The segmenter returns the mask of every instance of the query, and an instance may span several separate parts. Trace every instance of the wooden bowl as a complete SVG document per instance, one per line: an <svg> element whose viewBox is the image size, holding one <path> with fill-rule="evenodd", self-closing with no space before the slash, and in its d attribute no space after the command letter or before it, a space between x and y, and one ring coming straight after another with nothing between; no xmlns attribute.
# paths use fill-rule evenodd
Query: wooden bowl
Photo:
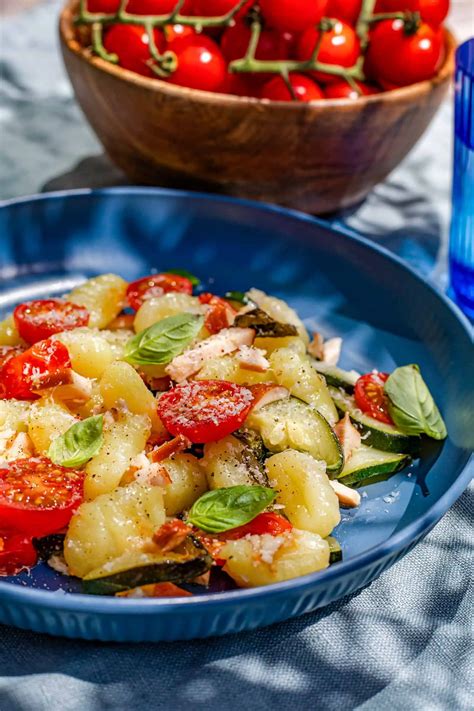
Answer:
<svg viewBox="0 0 474 711"><path fill-rule="evenodd" d="M132 182L222 192L236 196L272 202L313 213L326 213L357 204L400 163L424 132L445 96L453 72L455 42L452 34L446 33L446 59L438 74L432 79L401 89L353 100L325 100L309 104L270 102L186 89L158 80L145 78L95 57L79 43L73 20L77 0L71 0L60 16L60 34L63 57L78 101L109 156Z"/></svg>

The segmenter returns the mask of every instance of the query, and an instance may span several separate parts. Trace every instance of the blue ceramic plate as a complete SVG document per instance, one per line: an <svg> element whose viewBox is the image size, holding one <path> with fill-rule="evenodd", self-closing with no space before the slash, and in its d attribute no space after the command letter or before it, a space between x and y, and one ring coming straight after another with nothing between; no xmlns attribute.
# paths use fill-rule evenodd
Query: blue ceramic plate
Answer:
<svg viewBox="0 0 474 711"><path fill-rule="evenodd" d="M420 462L387 481L363 488L361 508L346 512L335 534L342 544L344 560L326 571L268 587L250 590L228 590L222 580L212 591L182 600L123 600L80 595L73 583L41 564L29 573L0 582L0 622L56 635L118 641L150 641L198 638L256 628L321 607L364 586L398 560L428 532L467 486L469 453L473 443L472 408L474 383L466 378L474 358L472 340L467 323L452 304L397 259L367 241L346 231L332 229L321 221L281 209L196 194L140 189L118 189L105 191L58 194L7 203L0 212L0 313L7 313L17 301L65 292L90 275L112 270L132 280L153 269L186 268L202 277L207 287L218 293L256 286L285 298L305 317L308 328L322 331L327 336L344 336L343 366L363 371L376 367L388 371L400 364L418 362L447 420L450 437L446 442L429 444Z"/></svg>

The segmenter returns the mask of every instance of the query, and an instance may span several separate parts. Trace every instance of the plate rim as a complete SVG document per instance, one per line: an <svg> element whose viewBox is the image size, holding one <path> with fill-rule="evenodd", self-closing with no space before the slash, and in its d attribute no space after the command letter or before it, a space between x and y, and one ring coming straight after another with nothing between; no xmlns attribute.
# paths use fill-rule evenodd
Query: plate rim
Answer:
<svg viewBox="0 0 474 711"><path fill-rule="evenodd" d="M422 515L383 542L345 561L321 571L267 586L202 594L187 598L125 599L87 595L83 593L58 593L54 591L28 587L0 580L0 600L23 603L35 607L46 607L81 613L113 613L119 616L128 616L135 610L140 613L155 614L165 610L182 611L199 606L208 606L214 603L220 607L232 606L237 602L258 601L262 598L277 597L293 592L312 591L329 583L375 565L385 559L401 553L431 529L457 500L468 486L472 477L471 469L474 462L474 454L467 453L463 467L455 480L442 496ZM467 336L473 341L473 330L469 321L459 308L437 287L396 254L349 228L338 224L334 225L321 218L300 211L262 202L200 192L162 188L125 186L95 189L84 188L49 192L18 197L0 201L0 209L14 207L38 202L60 200L90 196L108 199L118 195L187 198L240 206L295 219L345 237L379 254L407 272L433 294L458 322Z"/></svg>

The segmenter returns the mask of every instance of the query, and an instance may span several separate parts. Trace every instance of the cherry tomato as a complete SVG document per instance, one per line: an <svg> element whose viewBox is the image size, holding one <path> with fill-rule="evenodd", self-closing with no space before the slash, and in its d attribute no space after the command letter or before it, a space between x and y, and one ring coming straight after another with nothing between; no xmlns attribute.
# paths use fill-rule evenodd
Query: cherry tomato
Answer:
<svg viewBox="0 0 474 711"><path fill-rule="evenodd" d="M244 97L251 97L260 98L260 81L255 81L253 75L240 74L228 72L225 82L221 90L224 93Z"/></svg>
<svg viewBox="0 0 474 711"><path fill-rule="evenodd" d="M325 16L331 18L336 18L344 21L351 25L355 25L358 19L361 10L362 0L328 0Z"/></svg>
<svg viewBox="0 0 474 711"><path fill-rule="evenodd" d="M326 11L327 0L259 0L259 5L263 16L270 26L280 31L300 32L320 22Z"/></svg>
<svg viewBox="0 0 474 711"><path fill-rule="evenodd" d="M175 7L178 0L128 0L126 11L131 14L144 15L166 15L171 14ZM191 2L185 2L184 6L180 11L180 15L186 15L187 11L186 5L190 10L191 6Z"/></svg>
<svg viewBox="0 0 474 711"><path fill-rule="evenodd" d="M36 399L37 395L33 391L41 382L41 377L71 366L68 350L60 341L48 339L37 343L22 353L11 358L5 363L0 371L0 388L4 393L4 397L10 399Z"/></svg>
<svg viewBox="0 0 474 711"><path fill-rule="evenodd" d="M234 321L237 311L225 300L220 297L208 293L204 293L199 296L200 303L207 305L208 309L205 318L205 325L208 331L212 334L218 333L222 329L230 327Z"/></svg>
<svg viewBox="0 0 474 711"><path fill-rule="evenodd" d="M115 14L119 10L120 4L120 0L87 0L87 10L92 13L98 13Z"/></svg>
<svg viewBox="0 0 474 711"><path fill-rule="evenodd" d="M31 344L44 340L57 333L88 325L89 319L89 312L85 307L56 299L25 302L16 307L13 314L16 326L21 338Z"/></svg>
<svg viewBox="0 0 474 711"><path fill-rule="evenodd" d="M226 63L219 47L211 38L203 35L196 35L194 41L186 42L173 48L178 60L177 70L171 74L167 81L178 85L205 91L219 91L224 85L227 71Z"/></svg>
<svg viewBox="0 0 474 711"><path fill-rule="evenodd" d="M151 60L148 35L144 27L119 24L111 26L105 33L104 44L106 51L119 57L119 65L125 69L132 71L147 77L156 77L156 75L152 70L148 64ZM159 30L155 30L154 35L155 43L159 51L163 51L164 47L164 35Z"/></svg>
<svg viewBox="0 0 474 711"><path fill-rule="evenodd" d="M187 42L197 36L196 30L189 26L177 24L173 25L169 25L165 26L164 31L166 42L166 49L174 51L174 48L179 46L183 41Z"/></svg>
<svg viewBox="0 0 474 711"><path fill-rule="evenodd" d="M178 385L162 395L158 402L158 413L160 418L168 431L175 436L182 434L194 443L205 443L218 440L230 434L242 426L252 405L253 399L251 391L247 388L230 382L213 380L203 380Z"/></svg>
<svg viewBox="0 0 474 711"><path fill-rule="evenodd" d="M435 74L444 56L444 44L442 30L435 30L425 23L421 24L416 32L411 34L406 34L404 22L398 19L381 21L373 30L367 55L367 60L371 70L378 81L399 86L403 86L429 79Z"/></svg>
<svg viewBox="0 0 474 711"><path fill-rule="evenodd" d="M67 526L74 512L82 501L84 472L57 466L44 456L12 461L0 468L0 518L2 529L37 537L41 537L60 531Z"/></svg>
<svg viewBox="0 0 474 711"><path fill-rule="evenodd" d="M353 28L345 22L337 21L332 30L324 32L317 59L322 63L339 65L343 67L352 67L360 55L360 42ZM306 60L311 57L321 32L314 28L308 28L300 38L297 52L299 59ZM316 80L329 84L341 81L338 76L316 71L311 73Z"/></svg>
<svg viewBox="0 0 474 711"><path fill-rule="evenodd" d="M25 348L21 346L14 346L0 345L0 370L12 357L19 355L24 352Z"/></svg>
<svg viewBox="0 0 474 711"><path fill-rule="evenodd" d="M194 14L199 17L218 17L226 15L234 9L238 3L238 0L194 0ZM237 18L244 16L252 6L256 0L249 0L238 12L234 17Z"/></svg>
<svg viewBox="0 0 474 711"><path fill-rule="evenodd" d="M371 95L379 93L379 90L374 86L358 81L356 83L361 93L359 94L347 81L341 81L327 86L324 93L325 93L326 98L332 99L347 98L355 100L363 96Z"/></svg>
<svg viewBox="0 0 474 711"><path fill-rule="evenodd" d="M379 0L377 8L377 12L401 12L406 11L419 12L423 21L435 27L439 27L444 21L448 15L450 4L449 0Z"/></svg>
<svg viewBox="0 0 474 711"><path fill-rule="evenodd" d="M384 392L384 385L389 376L387 373L377 373L373 372L362 376L356 382L354 393L355 399L357 406L361 411L382 422L393 425L393 421L389 414L387 397Z"/></svg>
<svg viewBox="0 0 474 711"><path fill-rule="evenodd" d="M293 526L287 519L277 513L266 512L260 514L250 522L244 525L226 532L221 536L228 540L233 540L245 537L247 535L263 535L267 534L277 536L292 530Z"/></svg>
<svg viewBox="0 0 474 711"><path fill-rule="evenodd" d="M0 576L9 576L18 574L22 569L32 567L37 562L37 554L32 542L32 538L21 534L13 534L10 532L0 532Z"/></svg>
<svg viewBox="0 0 474 711"><path fill-rule="evenodd" d="M293 101L308 102L324 98L324 94L314 81L302 74L294 73L289 75L289 79L294 92L295 98L292 95L284 79L280 76L275 77L263 86L261 94L261 98L277 101Z"/></svg>
<svg viewBox="0 0 474 711"><path fill-rule="evenodd" d="M185 277L175 274L161 273L142 278L129 284L126 294L127 300L129 304L133 309L138 310L145 301L155 297L159 297L166 293L175 292L183 293L191 295L193 291L193 286L190 280Z"/></svg>
<svg viewBox="0 0 474 711"><path fill-rule="evenodd" d="M221 40L221 48L224 56L228 62L244 57L248 48L251 35L251 30L244 22L236 22L235 25L231 26L224 31ZM270 30L263 30L260 36L255 57L260 60L284 60L288 58L288 47L281 33Z"/></svg>

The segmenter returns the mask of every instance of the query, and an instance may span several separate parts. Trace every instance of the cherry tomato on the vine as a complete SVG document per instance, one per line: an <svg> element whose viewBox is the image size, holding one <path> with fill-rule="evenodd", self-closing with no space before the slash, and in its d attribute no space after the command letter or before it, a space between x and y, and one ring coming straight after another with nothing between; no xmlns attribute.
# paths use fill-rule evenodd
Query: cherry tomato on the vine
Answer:
<svg viewBox="0 0 474 711"><path fill-rule="evenodd" d="M387 424L393 424L393 421L389 413L387 397L384 392L384 385L390 375L383 373L374 372L363 375L356 382L354 393L355 401L357 406L361 411L378 420Z"/></svg>
<svg viewBox="0 0 474 711"><path fill-rule="evenodd" d="M31 344L44 340L57 333L88 325L90 315L86 308L73 303L56 299L49 299L26 302L16 307L13 314L16 326L21 338Z"/></svg>
<svg viewBox="0 0 474 711"><path fill-rule="evenodd" d="M253 75L249 74L243 74L228 72L225 82L221 90L225 93L243 97L251 97L260 98L260 88L261 82L255 80Z"/></svg>
<svg viewBox="0 0 474 711"><path fill-rule="evenodd" d="M251 391L246 387L229 382L216 380L205 380L201 381L193 381L176 386L161 396L158 401L158 415L168 431L175 436L182 435L186 437L194 443L199 444L218 440L230 434L241 427L247 416L253 403L253 396Z"/></svg>
<svg viewBox="0 0 474 711"><path fill-rule="evenodd" d="M146 15L169 15L175 8L177 0L128 0L126 11L131 14ZM192 2L186 0L186 1L180 11L181 15L191 14Z"/></svg>
<svg viewBox="0 0 474 711"><path fill-rule="evenodd" d="M194 14L199 17L219 17L229 14L237 5L239 0L194 0ZM255 2L255 0L248 0L236 14L234 17L238 18L245 15Z"/></svg>
<svg viewBox="0 0 474 711"><path fill-rule="evenodd" d="M171 83L191 88L207 91L219 91L225 83L227 72L226 62L218 45L210 38L204 35L197 35L191 41L187 41L173 48L177 58L177 69L166 79Z"/></svg>
<svg viewBox="0 0 474 711"><path fill-rule="evenodd" d="M237 22L235 25L231 26L224 31L221 40L221 46L222 52L228 62L243 58L247 51L251 35L251 30L244 22ZM260 35L255 57L260 60L284 60L288 58L288 49L287 44L281 33L270 30L263 30Z"/></svg>
<svg viewBox="0 0 474 711"><path fill-rule="evenodd" d="M259 4L262 14L268 25L279 31L301 32L308 28L317 24L325 14L327 2L327 0L259 0Z"/></svg>
<svg viewBox="0 0 474 711"><path fill-rule="evenodd" d="M36 399L37 395L33 391L40 385L42 377L70 367L71 363L66 346L59 341L48 339L37 343L25 351L9 359L0 370L0 389L3 393L3 397L10 399L23 399L27 400Z"/></svg>
<svg viewBox="0 0 474 711"><path fill-rule="evenodd" d="M174 25L166 25L163 30L166 42L166 49L171 50L175 47L178 47L183 42L187 42L192 39L197 35L196 31L191 27L186 25L176 24Z"/></svg>
<svg viewBox="0 0 474 711"><path fill-rule="evenodd" d="M224 299L209 293L204 293L199 296L200 303L207 305L208 309L205 318L205 326L211 334L219 333L222 329L230 327L234 321L237 311Z"/></svg>
<svg viewBox="0 0 474 711"><path fill-rule="evenodd" d="M359 90L359 92L355 89L347 81L340 81L338 82L327 86L324 92L325 96L330 99L347 98L356 100L362 96L366 96L379 93L379 91L376 87L363 82L357 81L355 82Z"/></svg>
<svg viewBox="0 0 474 711"><path fill-rule="evenodd" d="M355 25L358 19L361 10L362 0L328 0L325 16L331 18L336 18L344 21L351 25Z"/></svg>
<svg viewBox="0 0 474 711"><path fill-rule="evenodd" d="M83 488L84 472L53 464L46 456L15 460L0 468L0 518L2 529L31 536L40 537L61 531L69 522L73 514L83 499Z"/></svg>
<svg viewBox="0 0 474 711"><path fill-rule="evenodd" d="M353 28L345 22L337 20L332 29L324 32L317 58L320 63L338 65L347 68L354 66L360 54L360 42ZM298 57L302 60L310 59L320 36L320 31L311 27L301 36L298 47ZM317 71L310 74L317 80L328 84L340 81L341 77L323 72Z"/></svg>
<svg viewBox="0 0 474 711"><path fill-rule="evenodd" d="M286 102L291 101L308 102L324 98L324 93L316 83L304 75L296 73L289 74L289 79L294 95L294 97L290 91L284 79L280 76L276 76L264 85L261 92L261 98L277 101L282 101Z"/></svg>
<svg viewBox="0 0 474 711"><path fill-rule="evenodd" d="M371 72L380 83L403 86L429 79L435 74L444 56L444 44L442 30L436 30L423 22L414 33L407 34L403 20L382 20L372 31L367 57Z"/></svg>
<svg viewBox="0 0 474 711"><path fill-rule="evenodd" d="M121 24L117 24L111 26L106 32L104 38L104 46L107 52L118 56L119 60L119 65L125 69L133 71L146 77L157 77L149 65L151 58L149 47L149 39L146 31L143 26L136 26ZM157 49L161 52L164 48L164 37L162 32L156 29L154 30L154 38Z"/></svg>
<svg viewBox="0 0 474 711"><path fill-rule="evenodd" d="M0 532L0 576L12 576L18 574L22 569L32 567L37 562L37 553L33 545L31 537L16 533L6 532Z"/></svg>
<svg viewBox="0 0 474 711"><path fill-rule="evenodd" d="M159 297L166 293L175 292L183 293L191 295L193 291L193 286L191 281L187 278L177 274L169 273L160 273L145 277L130 283L127 289L126 296L128 303L133 309L138 310L145 301L155 297Z"/></svg>
<svg viewBox="0 0 474 711"><path fill-rule="evenodd" d="M96 13L115 14L119 10L120 6L120 0L87 0L86 6L88 11L92 13Z"/></svg>
<svg viewBox="0 0 474 711"><path fill-rule="evenodd" d="M448 15L450 4L449 0L378 0L377 12L401 12L406 11L419 12L423 21L435 27L439 27L444 21Z"/></svg>

